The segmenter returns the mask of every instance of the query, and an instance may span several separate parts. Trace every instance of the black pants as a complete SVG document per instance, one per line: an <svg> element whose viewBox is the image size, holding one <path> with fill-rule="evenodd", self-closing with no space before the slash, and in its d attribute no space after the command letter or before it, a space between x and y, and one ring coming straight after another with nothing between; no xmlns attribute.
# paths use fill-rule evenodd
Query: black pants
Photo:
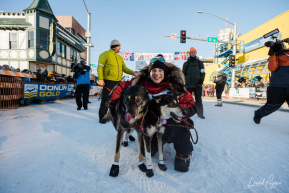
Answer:
<svg viewBox="0 0 289 193"><path fill-rule="evenodd" d="M121 82L119 81L114 81L108 80L104 80L105 86L102 91L102 100L100 105L99 114L99 120L101 120L105 115L107 113L109 100L109 96L110 90L111 90L119 83ZM108 88L105 88L106 87Z"/></svg>
<svg viewBox="0 0 289 193"><path fill-rule="evenodd" d="M280 108L286 100L288 105L289 105L289 86L288 88L282 87L275 87L269 86L267 89L267 100L266 104L256 111L256 114L257 118L261 118L270 114L274 112Z"/></svg>
<svg viewBox="0 0 289 193"><path fill-rule="evenodd" d="M216 88L215 86L216 90L216 93L217 99L221 99L222 98L222 94L224 90L225 84L216 84Z"/></svg>
<svg viewBox="0 0 289 193"><path fill-rule="evenodd" d="M82 107L87 108L88 101L89 91L89 84L81 84L76 86L75 97L76 97L76 101L78 108L82 108L80 107L84 106ZM81 95L83 94L83 104L81 100Z"/></svg>
<svg viewBox="0 0 289 193"><path fill-rule="evenodd" d="M167 140L172 140L170 141L174 144L174 148L177 154L190 155L193 150L193 145L190 140L190 131L186 128L175 126L166 126L165 128L165 132L163 136L163 141L165 144ZM154 135L151 142L152 154L155 154L158 150L158 146L157 135ZM182 122L181 123L177 123L170 119L169 119L167 124L179 125L183 125L187 126L187 124Z"/></svg>
<svg viewBox="0 0 289 193"><path fill-rule="evenodd" d="M195 105L197 112L198 116L203 116L203 110L202 97L201 99L202 93L202 87L200 86L195 86L197 87L193 87L187 88L188 92L192 93L193 91L194 93L195 97L195 101L196 107Z"/></svg>

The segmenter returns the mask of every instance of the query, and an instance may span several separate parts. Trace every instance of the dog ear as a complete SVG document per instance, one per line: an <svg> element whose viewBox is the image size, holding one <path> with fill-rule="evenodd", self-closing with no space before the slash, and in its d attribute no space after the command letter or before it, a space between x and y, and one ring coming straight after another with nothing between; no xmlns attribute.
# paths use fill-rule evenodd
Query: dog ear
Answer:
<svg viewBox="0 0 289 193"><path fill-rule="evenodd" d="M156 102L157 103L159 103L161 100L161 96L152 96L153 98Z"/></svg>

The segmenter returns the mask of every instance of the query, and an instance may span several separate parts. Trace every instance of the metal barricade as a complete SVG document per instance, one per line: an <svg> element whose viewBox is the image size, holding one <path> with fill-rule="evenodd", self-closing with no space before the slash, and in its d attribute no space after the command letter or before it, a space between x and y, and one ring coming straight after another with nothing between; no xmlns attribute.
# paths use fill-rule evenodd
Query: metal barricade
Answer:
<svg viewBox="0 0 289 193"><path fill-rule="evenodd" d="M21 98L23 98L23 86L21 78L13 77L1 77L0 75L0 108L10 108L19 106Z"/></svg>

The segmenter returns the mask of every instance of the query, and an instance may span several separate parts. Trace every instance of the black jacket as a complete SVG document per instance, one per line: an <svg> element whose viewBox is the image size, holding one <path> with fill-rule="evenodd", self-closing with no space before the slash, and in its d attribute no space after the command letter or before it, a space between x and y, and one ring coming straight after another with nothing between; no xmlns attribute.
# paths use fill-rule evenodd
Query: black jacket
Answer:
<svg viewBox="0 0 289 193"><path fill-rule="evenodd" d="M45 78L41 73L37 72L36 75L36 80L41 82L44 83L45 82Z"/></svg>
<svg viewBox="0 0 289 193"><path fill-rule="evenodd" d="M221 73L214 79L214 83L219 84L226 84L227 76L225 73Z"/></svg>
<svg viewBox="0 0 289 193"><path fill-rule="evenodd" d="M188 88L193 87L200 86L203 84L205 76L205 72L203 62L196 58L193 58L189 57L187 61L183 64L183 72L185 76L186 87Z"/></svg>

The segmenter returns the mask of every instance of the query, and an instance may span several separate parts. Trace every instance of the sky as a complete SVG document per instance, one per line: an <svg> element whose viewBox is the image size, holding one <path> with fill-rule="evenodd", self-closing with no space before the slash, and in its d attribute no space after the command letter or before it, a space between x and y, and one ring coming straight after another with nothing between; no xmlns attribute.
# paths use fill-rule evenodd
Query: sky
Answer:
<svg viewBox="0 0 289 193"><path fill-rule="evenodd" d="M91 50L91 64L98 64L99 55L103 52L109 50L111 41L115 39L119 40L121 44L121 51L139 53L172 53L182 51L189 51L190 47L195 47L198 53L196 54L204 58L213 57L214 51L213 43L208 43L203 41L189 40L184 44L181 44L179 39L174 40L164 36L173 33L180 35L180 30L187 30L187 37L196 37L200 34L199 38L217 37L219 29L226 29L226 22L211 15L197 13L197 11L202 11L211 13L225 19L227 14L230 22L237 22L237 33L244 34L275 17L283 13L289 9L289 0L244 0L240 1L232 0L205 0L201 1L185 0L180 1L166 0L148 0L144 1L134 0L125 0L121 1L113 0L85 0L86 4L91 15L91 27L92 35L91 42L95 45ZM87 12L84 5L83 0L48 0L49 3L55 15L71 15L87 30ZM11 12L21 12L29 6L34 0L10 0L8 1L0 0L0 11ZM135 61L124 61L130 69L135 70ZM176 65L181 68L185 60L175 61ZM228 27L234 28L228 22ZM267 33L266 31L260 37Z"/></svg>

